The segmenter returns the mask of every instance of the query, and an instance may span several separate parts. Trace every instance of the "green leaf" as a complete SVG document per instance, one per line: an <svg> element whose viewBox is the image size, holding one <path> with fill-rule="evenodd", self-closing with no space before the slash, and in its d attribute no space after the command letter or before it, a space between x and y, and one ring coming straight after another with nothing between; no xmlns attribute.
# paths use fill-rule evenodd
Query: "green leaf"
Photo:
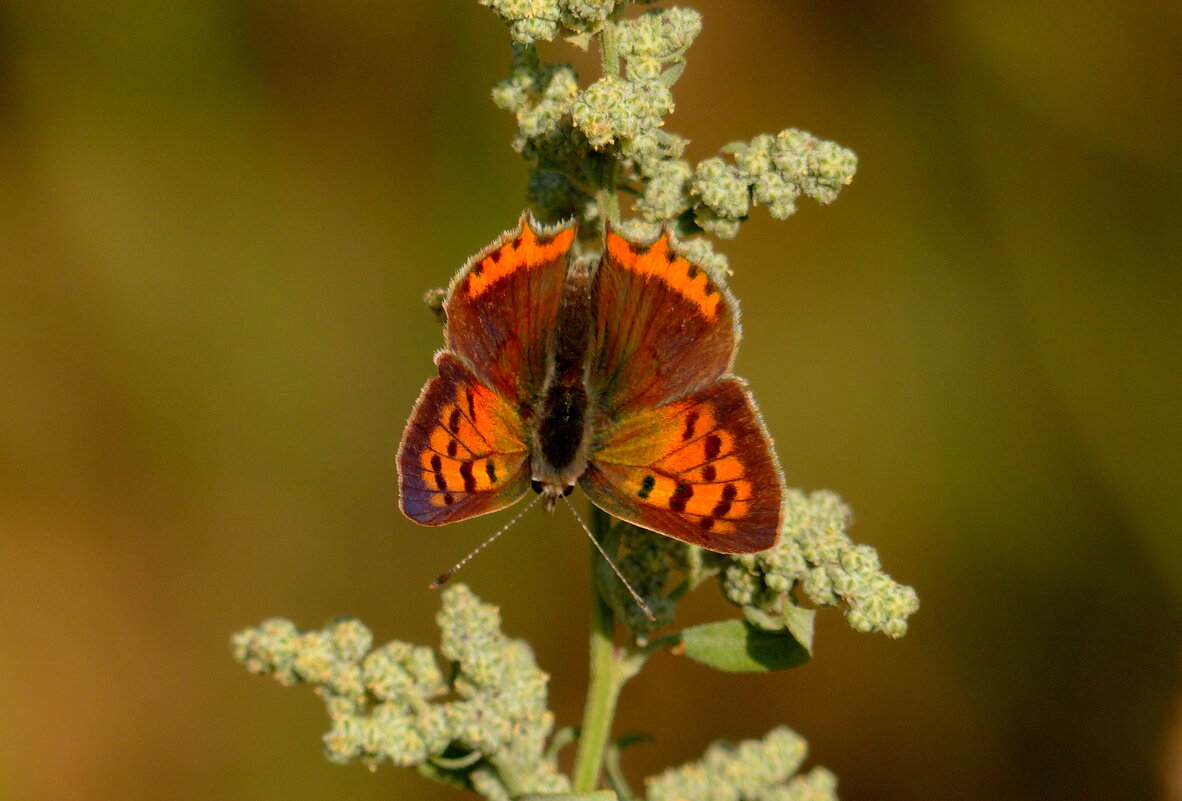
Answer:
<svg viewBox="0 0 1182 801"><path fill-rule="evenodd" d="M787 630L811 657L812 653L816 610L796 606L787 598L784 605L784 613Z"/></svg>
<svg viewBox="0 0 1182 801"><path fill-rule="evenodd" d="M768 611L755 606L745 606L741 609L747 621L757 628L766 632L781 632L785 630L811 655L812 651L816 610L796 606L786 593L783 597L778 611Z"/></svg>
<svg viewBox="0 0 1182 801"><path fill-rule="evenodd" d="M430 757L430 762L441 769L447 771L461 771L472 766L478 762L484 757L480 751L474 750L457 757L449 757L441 755Z"/></svg>
<svg viewBox="0 0 1182 801"><path fill-rule="evenodd" d="M669 89L679 80L685 69L686 63L683 59L675 62L661 73L658 80Z"/></svg>
<svg viewBox="0 0 1182 801"><path fill-rule="evenodd" d="M810 657L810 652L789 633L764 631L743 620L730 620L699 625L684 630L679 634L682 653L695 661L725 672L765 672L790 668L806 663Z"/></svg>
<svg viewBox="0 0 1182 801"><path fill-rule="evenodd" d="M415 765L415 770L421 775L430 779L459 789L471 791L473 789L469 776L471 771L463 770L454 770L442 767L428 761Z"/></svg>
<svg viewBox="0 0 1182 801"><path fill-rule="evenodd" d="M618 797L614 792L605 790L581 793L538 794L519 797L519 801L618 801Z"/></svg>

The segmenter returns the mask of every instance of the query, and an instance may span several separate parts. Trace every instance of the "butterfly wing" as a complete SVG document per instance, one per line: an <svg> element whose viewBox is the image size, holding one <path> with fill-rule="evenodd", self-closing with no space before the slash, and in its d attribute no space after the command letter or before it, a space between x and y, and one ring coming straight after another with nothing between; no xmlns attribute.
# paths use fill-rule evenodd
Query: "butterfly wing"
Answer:
<svg viewBox="0 0 1182 801"><path fill-rule="evenodd" d="M453 279L445 306L447 321L445 335L447 348L464 360L484 383L521 410L533 409L545 379L546 357L563 289L569 253L576 233L573 224L552 228L539 228L527 211L517 228L509 231L470 260Z"/></svg>
<svg viewBox="0 0 1182 801"><path fill-rule="evenodd" d="M427 382L415 406L404 433L398 458L402 510L410 519L425 525L440 525L491 512L516 502L529 489L528 453L522 420L517 411L453 354L442 350L435 360L440 374Z"/></svg>
<svg viewBox="0 0 1182 801"><path fill-rule="evenodd" d="M590 369L590 387L604 411L613 416L665 404L711 384L729 372L738 340L737 307L730 295L704 268L675 253L667 232L649 246L634 243L609 230L601 260L594 279L596 318L595 356Z"/></svg>
<svg viewBox="0 0 1182 801"><path fill-rule="evenodd" d="M753 401L738 378L728 378L666 405L629 414L597 430L592 440L589 466L579 482L594 504L610 514L634 524L692 544L723 553L751 553L771 547L778 539L782 514L783 480L771 443Z"/></svg>

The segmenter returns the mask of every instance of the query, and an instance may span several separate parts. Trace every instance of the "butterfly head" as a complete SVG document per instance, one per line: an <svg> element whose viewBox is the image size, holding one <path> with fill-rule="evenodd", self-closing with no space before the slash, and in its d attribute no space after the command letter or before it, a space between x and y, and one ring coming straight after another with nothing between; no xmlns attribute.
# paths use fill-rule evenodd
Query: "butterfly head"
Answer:
<svg viewBox="0 0 1182 801"><path fill-rule="evenodd" d="M543 506L548 512L553 512L560 498L568 496L575 490L575 484L565 485L558 483L534 479L531 483L533 490L540 495Z"/></svg>

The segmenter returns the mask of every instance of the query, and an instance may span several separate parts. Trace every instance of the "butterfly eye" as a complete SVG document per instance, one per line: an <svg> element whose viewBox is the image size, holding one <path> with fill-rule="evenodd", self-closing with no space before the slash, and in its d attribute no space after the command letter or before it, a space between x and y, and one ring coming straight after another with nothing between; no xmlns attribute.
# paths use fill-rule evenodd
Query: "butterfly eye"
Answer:
<svg viewBox="0 0 1182 801"><path fill-rule="evenodd" d="M575 485L572 484L565 488L563 493L563 497L567 497L567 496L571 495L575 488Z"/></svg>
<svg viewBox="0 0 1182 801"><path fill-rule="evenodd" d="M540 494L542 493L542 485L540 481L536 480L531 480L531 486L534 492Z"/></svg>

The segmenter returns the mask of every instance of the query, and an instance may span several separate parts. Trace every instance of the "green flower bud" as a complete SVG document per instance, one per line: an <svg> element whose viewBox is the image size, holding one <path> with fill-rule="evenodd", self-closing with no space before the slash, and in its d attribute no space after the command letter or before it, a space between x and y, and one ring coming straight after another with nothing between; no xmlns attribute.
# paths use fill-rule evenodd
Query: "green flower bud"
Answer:
<svg viewBox="0 0 1182 801"><path fill-rule="evenodd" d="M558 34L561 12L557 0L479 0L480 4L488 7L509 25L510 34L514 40L521 43L530 44L538 40L551 40Z"/></svg>
<svg viewBox="0 0 1182 801"><path fill-rule="evenodd" d="M296 674L300 680L318 684L325 682L329 677L333 661L336 655L329 637L325 636L323 632L310 632L302 636L293 665Z"/></svg>
<svg viewBox="0 0 1182 801"><path fill-rule="evenodd" d="M718 157L703 160L695 170L690 189L719 218L739 219L747 215L750 199L749 186L738 168L728 164Z"/></svg>
<svg viewBox="0 0 1182 801"><path fill-rule="evenodd" d="M340 619L329 631L332 645L340 659L358 661L373 647L373 635L370 629L357 619Z"/></svg>
<svg viewBox="0 0 1182 801"><path fill-rule="evenodd" d="M265 620L259 627L237 633L232 641L235 658L254 674L271 674L281 684L290 685L300 681L293 666L300 648L300 635L293 623L280 617Z"/></svg>
<svg viewBox="0 0 1182 801"><path fill-rule="evenodd" d="M807 754L807 743L788 727L777 727L761 741L745 741L737 745L723 742L712 744L702 760L671 769L647 780L647 801L764 801L768 799L786 797L782 794L800 778L792 779Z"/></svg>
<svg viewBox="0 0 1182 801"><path fill-rule="evenodd" d="M326 757L329 761L339 764L345 764L363 753L364 745L369 739L370 722L365 718L354 715L341 715L333 718L333 728L323 736L322 740L324 745Z"/></svg>
<svg viewBox="0 0 1182 801"><path fill-rule="evenodd" d="M599 30L614 10L617 4L617 0L562 0L562 20L567 27L573 31L581 33L591 33Z"/></svg>
<svg viewBox="0 0 1182 801"><path fill-rule="evenodd" d="M831 142L820 140L806 132L795 129L788 129L778 134L771 152L774 164L785 179L797 185L801 191L821 203L833 202L842 187L850 183L856 170L857 160L854 153Z"/></svg>
<svg viewBox="0 0 1182 801"><path fill-rule="evenodd" d="M626 61L634 57L649 58L664 62L679 58L688 48L701 30L702 20L699 12L686 8L670 8L649 11L634 19L620 22L617 27L617 48Z"/></svg>
<svg viewBox="0 0 1182 801"><path fill-rule="evenodd" d="M719 215L715 210L706 206L698 206L694 211L694 219L697 225L705 231L723 239L733 239L738 233L741 223L739 219Z"/></svg>
<svg viewBox="0 0 1182 801"><path fill-rule="evenodd" d="M633 138L661 126L663 116L673 110L672 95L668 88L657 82L644 83L605 77L595 82L579 95L574 104L572 114L573 122L585 135L592 147L601 148L620 140Z"/></svg>
<svg viewBox="0 0 1182 801"><path fill-rule="evenodd" d="M721 579L724 592L731 602L751 610L760 620L773 620L782 616L782 600L797 586L812 603L821 606L843 605L848 623L857 631L879 631L895 638L906 633L906 619L918 609L918 596L912 588L899 584L882 572L877 553L868 546L854 544L844 532L853 515L836 494L819 491L808 497L797 490L790 490L785 497L781 542L767 551L735 557L735 564L727 568Z"/></svg>
<svg viewBox="0 0 1182 801"><path fill-rule="evenodd" d="M692 170L686 162L679 160L657 162L653 165L649 174L649 179L635 205L637 210L648 220L656 222L675 218L691 206L692 200L689 193Z"/></svg>

